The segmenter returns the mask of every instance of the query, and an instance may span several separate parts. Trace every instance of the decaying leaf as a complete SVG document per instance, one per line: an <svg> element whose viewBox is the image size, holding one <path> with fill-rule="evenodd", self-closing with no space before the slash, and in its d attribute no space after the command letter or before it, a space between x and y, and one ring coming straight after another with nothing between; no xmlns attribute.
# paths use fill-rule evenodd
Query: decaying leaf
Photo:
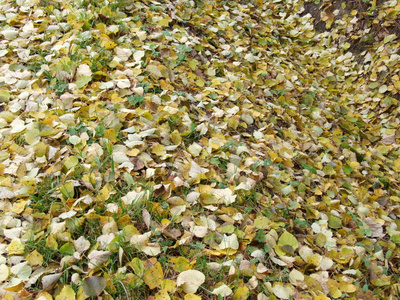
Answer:
<svg viewBox="0 0 400 300"><path fill-rule="evenodd" d="M89 267L92 268L98 267L102 266L105 262L107 262L109 257L111 254L111 252L109 251L104 251L92 250L94 251L90 252L88 256L89 260Z"/></svg>
<svg viewBox="0 0 400 300"><path fill-rule="evenodd" d="M106 286L106 281L104 278L97 276L91 276L84 279L82 284L83 288L84 291L87 296L98 296L102 293Z"/></svg>

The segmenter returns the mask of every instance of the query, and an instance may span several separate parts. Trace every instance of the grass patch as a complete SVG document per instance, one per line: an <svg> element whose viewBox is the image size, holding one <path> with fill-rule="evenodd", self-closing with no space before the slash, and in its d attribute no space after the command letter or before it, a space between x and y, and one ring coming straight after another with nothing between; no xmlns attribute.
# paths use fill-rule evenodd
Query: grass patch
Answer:
<svg viewBox="0 0 400 300"><path fill-rule="evenodd" d="M53 203L58 202L56 197L54 197L54 194L58 188L60 184L60 178L53 175L43 177L41 181L35 186L35 190L33 194L29 194L30 198L30 206L39 212L49 212L50 208Z"/></svg>

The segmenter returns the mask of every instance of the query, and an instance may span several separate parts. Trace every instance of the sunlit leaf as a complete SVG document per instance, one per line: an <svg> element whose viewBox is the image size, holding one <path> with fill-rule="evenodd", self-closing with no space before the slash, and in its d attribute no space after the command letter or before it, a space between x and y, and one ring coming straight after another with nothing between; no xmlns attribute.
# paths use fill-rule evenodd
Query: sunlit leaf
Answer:
<svg viewBox="0 0 400 300"><path fill-rule="evenodd" d="M286 245L290 246L294 249L297 249L299 246L299 244L296 238L290 233L286 231L280 236L280 237L278 241L278 245L282 245L282 246Z"/></svg>
<svg viewBox="0 0 400 300"><path fill-rule="evenodd" d="M291 285L278 282L275 282L272 289L275 296L280 299L290 299L292 296L294 292L294 288Z"/></svg>
<svg viewBox="0 0 400 300"><path fill-rule="evenodd" d="M150 289L154 289L159 286L162 282L162 279L164 279L164 274L161 265L155 258L151 258L144 263L146 269L143 275L144 282L147 284Z"/></svg>
<svg viewBox="0 0 400 300"><path fill-rule="evenodd" d="M197 289L205 282L205 276L202 272L195 270L189 270L181 272L178 276L177 281L177 286L181 288L186 293L196 293Z"/></svg>
<svg viewBox="0 0 400 300"><path fill-rule="evenodd" d="M214 295L218 295L220 297L224 297L228 296L232 294L232 289L231 289L225 284L221 284L212 291L212 292Z"/></svg>
<svg viewBox="0 0 400 300"><path fill-rule="evenodd" d="M25 251L25 245L19 240L21 239L15 239L8 245L7 250L8 254L11 255L22 255Z"/></svg>
<svg viewBox="0 0 400 300"><path fill-rule="evenodd" d="M82 76L78 78L76 82L78 88L82 88L92 80L92 77L90 76Z"/></svg>
<svg viewBox="0 0 400 300"><path fill-rule="evenodd" d="M76 295L72 287L68 285L64 285L60 292L55 298L55 300L72 300L76 299Z"/></svg>

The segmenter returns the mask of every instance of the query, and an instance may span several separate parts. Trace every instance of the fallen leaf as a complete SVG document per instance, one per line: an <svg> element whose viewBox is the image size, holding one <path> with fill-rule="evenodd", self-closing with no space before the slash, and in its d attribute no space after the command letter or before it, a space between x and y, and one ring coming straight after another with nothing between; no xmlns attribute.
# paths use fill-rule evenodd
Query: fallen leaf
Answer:
<svg viewBox="0 0 400 300"><path fill-rule="evenodd" d="M230 248L236 250L239 248L239 245L237 237L235 234L233 234L229 236L224 234L222 241L219 245L218 247L221 249L226 249Z"/></svg>
<svg viewBox="0 0 400 300"><path fill-rule="evenodd" d="M97 297L102 293L106 286L106 281L104 278L97 276L92 276L85 278L82 283L82 286L84 291L87 296L92 297L96 296Z"/></svg>
<svg viewBox="0 0 400 300"><path fill-rule="evenodd" d="M150 289L154 289L157 287L159 287L162 282L164 278L164 274L160 263L155 258L151 258L144 263L146 271L144 272L143 277L144 282L145 282Z"/></svg>
<svg viewBox="0 0 400 300"><path fill-rule="evenodd" d="M89 262L88 264L89 268L101 267L104 263L108 261L108 259L111 254L111 252L109 251L104 251L92 250L94 251L90 252L88 256Z"/></svg>
<svg viewBox="0 0 400 300"><path fill-rule="evenodd" d="M294 289L291 285L278 282L275 282L272 288L274 294L277 298L282 299L290 299L294 293Z"/></svg>
<svg viewBox="0 0 400 300"><path fill-rule="evenodd" d="M205 282L205 276L202 272L195 270L188 270L180 273L177 278L177 286L182 288L182 290L186 293L196 293L197 289Z"/></svg>
<svg viewBox="0 0 400 300"><path fill-rule="evenodd" d="M74 300L76 299L76 295L72 287L68 285L64 285L60 292L56 297L55 295L55 300Z"/></svg>
<svg viewBox="0 0 400 300"><path fill-rule="evenodd" d="M15 239L8 245L7 250L9 255L20 255L24 254L25 250L25 246L18 238L16 239Z"/></svg>
<svg viewBox="0 0 400 300"><path fill-rule="evenodd" d="M224 284L222 284L216 288L212 291L212 294L217 295L220 297L224 297L228 296L232 294L232 290L226 285Z"/></svg>

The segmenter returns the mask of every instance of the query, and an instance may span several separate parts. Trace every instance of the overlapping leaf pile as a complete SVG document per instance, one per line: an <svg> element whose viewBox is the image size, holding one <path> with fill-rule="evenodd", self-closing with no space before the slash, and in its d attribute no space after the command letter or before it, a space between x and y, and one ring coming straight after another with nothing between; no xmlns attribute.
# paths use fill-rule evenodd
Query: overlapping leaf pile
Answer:
<svg viewBox="0 0 400 300"><path fill-rule="evenodd" d="M398 99L400 87L399 37L391 31L398 20L400 5L397 1L370 1L367 12L325 1L317 14L309 14L303 1L101 1L1 0L0 80L0 160L0 282L3 299L85 299L101 295L105 299L320 299L393 299L399 296L400 197L398 187L400 164L398 140L400 136ZM328 31L315 32L313 18L324 23ZM382 25L382 30L368 31L368 20Z"/></svg>

